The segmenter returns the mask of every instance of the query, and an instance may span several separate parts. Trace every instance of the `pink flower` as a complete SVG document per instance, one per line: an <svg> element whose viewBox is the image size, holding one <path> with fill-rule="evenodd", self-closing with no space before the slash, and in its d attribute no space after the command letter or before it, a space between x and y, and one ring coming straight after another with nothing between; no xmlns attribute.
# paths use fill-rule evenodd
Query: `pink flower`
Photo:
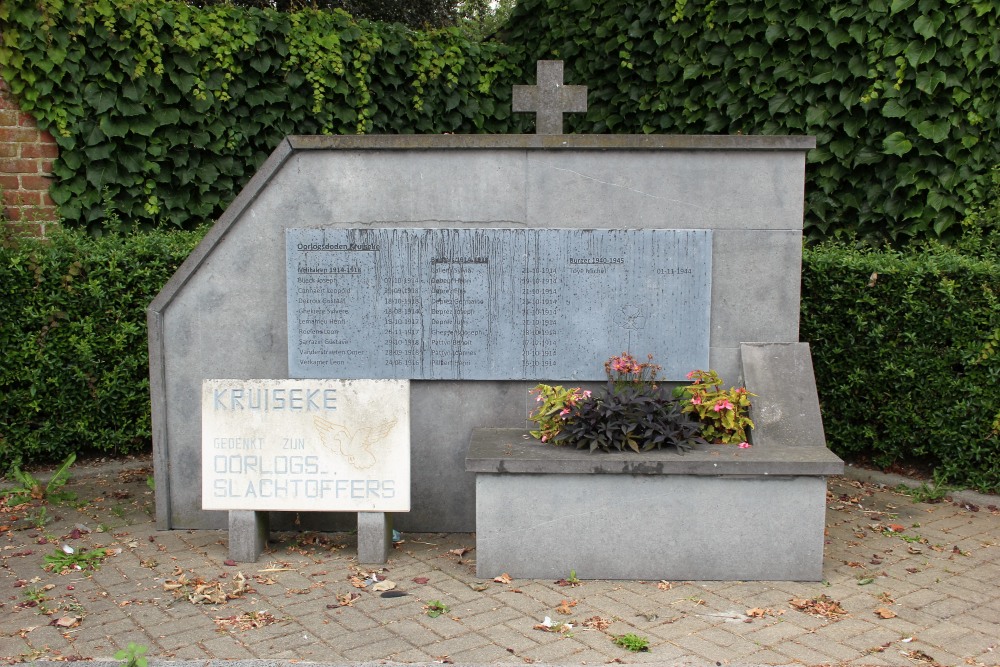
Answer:
<svg viewBox="0 0 1000 667"><path fill-rule="evenodd" d="M696 371L692 370L686 376L686 378L690 380L695 375Z"/></svg>
<svg viewBox="0 0 1000 667"><path fill-rule="evenodd" d="M570 412L569 408L565 408L559 412L560 416L564 416L570 413Z"/></svg>
<svg viewBox="0 0 1000 667"><path fill-rule="evenodd" d="M547 441L547 436L543 435L541 438L542 443Z"/></svg>
<svg viewBox="0 0 1000 667"><path fill-rule="evenodd" d="M700 395L696 394L691 399L691 403L695 405L698 405L702 404L702 399Z"/></svg>
<svg viewBox="0 0 1000 667"><path fill-rule="evenodd" d="M592 394L593 393L589 390L585 390L583 393L584 398L590 398Z"/></svg>
<svg viewBox="0 0 1000 667"><path fill-rule="evenodd" d="M751 446L749 443L744 441L744 442L739 443L738 447L742 449L750 448Z"/></svg>
<svg viewBox="0 0 1000 667"><path fill-rule="evenodd" d="M728 409L732 409L734 408L733 404L728 401L727 399L723 399L715 404L713 409L717 412L721 412L723 410Z"/></svg>

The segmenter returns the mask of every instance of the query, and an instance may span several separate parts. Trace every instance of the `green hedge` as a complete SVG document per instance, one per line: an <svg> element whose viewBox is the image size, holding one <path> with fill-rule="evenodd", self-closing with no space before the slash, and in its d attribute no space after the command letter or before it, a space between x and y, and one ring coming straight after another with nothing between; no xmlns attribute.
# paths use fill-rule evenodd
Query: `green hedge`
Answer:
<svg viewBox="0 0 1000 667"><path fill-rule="evenodd" d="M801 338L811 343L828 444L844 457L867 459L882 467L900 461L922 461L932 466L939 482L972 487L991 492L1000 492L1000 254L995 247L978 258L936 245L921 252L868 252L842 246L825 245L806 251L804 258Z"/></svg>
<svg viewBox="0 0 1000 667"><path fill-rule="evenodd" d="M0 473L19 462L60 461L70 452L129 453L150 449L150 412L145 308L196 244L202 234L189 232L93 238L82 232L68 230L54 234L49 241L7 238L0 244L0 351Z"/></svg>

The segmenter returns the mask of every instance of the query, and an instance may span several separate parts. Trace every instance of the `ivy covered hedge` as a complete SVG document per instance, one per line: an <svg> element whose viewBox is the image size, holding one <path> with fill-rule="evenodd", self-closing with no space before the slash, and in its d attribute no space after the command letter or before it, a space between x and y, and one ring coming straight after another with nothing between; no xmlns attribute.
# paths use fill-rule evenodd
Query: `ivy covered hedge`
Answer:
<svg viewBox="0 0 1000 667"><path fill-rule="evenodd" d="M982 200L990 171L1000 160L1000 4L986 0L822 0L807 3L789 0L668 0L636 3L629 0L520 0L503 38L509 43L528 45L527 59L564 58L567 82L590 85L589 113L568 115L567 131L628 133L808 134L817 137L817 148L809 156L806 208L807 235L815 239L850 230L877 240L901 240L913 236L954 236L968 206Z"/></svg>
<svg viewBox="0 0 1000 667"><path fill-rule="evenodd" d="M355 20L341 10L284 12L219 4L201 8L170 0L101 0L90 2L55 0L11 0L0 5L2 75L24 108L54 135L61 149L51 193L68 225L94 228L177 226L187 228L217 217L282 138L289 134L508 132L517 129L510 120L511 85L522 76L500 45L471 42L455 28L422 33L398 25Z"/></svg>
<svg viewBox="0 0 1000 667"><path fill-rule="evenodd" d="M566 131L602 133L812 134L819 145L808 157L806 232L814 240L852 231L869 240L901 242L914 237L954 237L967 207L983 197L989 170L1000 161L1000 5L989 0L859 0L804 3L787 0L648 0L520 0L499 42L477 43L453 28L422 33L397 25L355 20L340 11L280 12L220 4L199 8L171 0L10 0L0 4L0 69L24 107L57 137L62 149L52 193L69 224L101 228L122 220L131 226L191 226L216 218L282 136L294 133L512 133L530 130L531 115L510 113L511 85L533 82L536 58L565 59L567 82L589 86L589 113L566 115Z"/></svg>
<svg viewBox="0 0 1000 667"><path fill-rule="evenodd" d="M60 462L71 452L127 453L149 451L151 435L145 308L201 238L200 232L176 232L122 236L108 235L96 240L81 230L56 232L47 243L32 239L0 238L0 355L0 474L17 462Z"/></svg>
<svg viewBox="0 0 1000 667"><path fill-rule="evenodd" d="M921 461L933 467L938 482L968 486L993 493L1000 492L1000 251L972 254L936 245L922 251L868 252L841 245L823 245L806 251L803 264L802 340L810 340L829 447L843 456L887 466L897 462Z"/></svg>

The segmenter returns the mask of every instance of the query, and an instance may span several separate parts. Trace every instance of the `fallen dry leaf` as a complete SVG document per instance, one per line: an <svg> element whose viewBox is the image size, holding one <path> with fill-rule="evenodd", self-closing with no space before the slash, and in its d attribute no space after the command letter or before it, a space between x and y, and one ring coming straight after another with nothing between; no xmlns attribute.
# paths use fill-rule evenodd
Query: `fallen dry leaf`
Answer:
<svg viewBox="0 0 1000 667"><path fill-rule="evenodd" d="M78 626L81 620L80 616L66 616L53 620L50 625L61 628L70 628Z"/></svg>
<svg viewBox="0 0 1000 667"><path fill-rule="evenodd" d="M251 611L240 615L222 618L216 618L215 623L221 628L235 628L243 631L260 628L277 622L277 620L271 613L264 611Z"/></svg>
<svg viewBox="0 0 1000 667"><path fill-rule="evenodd" d="M337 602L337 606L352 606L355 600L360 599L361 595L358 593L353 592L349 593L337 594L336 593L335 598Z"/></svg>
<svg viewBox="0 0 1000 667"><path fill-rule="evenodd" d="M611 625L611 621L599 616L593 616L582 622L584 626L595 630L604 631Z"/></svg>
<svg viewBox="0 0 1000 667"><path fill-rule="evenodd" d="M837 619L847 616L847 612L842 608L839 602L832 599L824 594L812 599L792 599L789 601L792 607L803 612L811 615L823 617L831 619Z"/></svg>
<svg viewBox="0 0 1000 667"><path fill-rule="evenodd" d="M429 578L425 577L416 577L412 579L413 582L419 584L426 584L429 582Z"/></svg>
<svg viewBox="0 0 1000 667"><path fill-rule="evenodd" d="M505 584L509 584L512 582L512 578L507 573L503 573L492 580L497 583Z"/></svg>
<svg viewBox="0 0 1000 667"><path fill-rule="evenodd" d="M224 604L227 600L227 596L222 586L221 582L215 581L195 585L194 590L188 596L188 600L194 604Z"/></svg>
<svg viewBox="0 0 1000 667"><path fill-rule="evenodd" d="M577 581L570 581L563 578L553 582L562 587L576 587L581 585L581 582Z"/></svg>
<svg viewBox="0 0 1000 667"><path fill-rule="evenodd" d="M366 588L367 584L359 576L353 576L348 579L352 586L362 589Z"/></svg>
<svg viewBox="0 0 1000 667"><path fill-rule="evenodd" d="M233 578L231 582L232 591L229 595L230 598L240 597L251 590L247 584L245 575L240 570Z"/></svg>
<svg viewBox="0 0 1000 667"><path fill-rule="evenodd" d="M391 582L393 581L386 579L375 583L372 587L372 591L377 592L388 591L394 589L396 586L395 582Z"/></svg>
<svg viewBox="0 0 1000 667"><path fill-rule="evenodd" d="M889 609L884 607L880 607L874 611L875 615L883 619L889 619L897 617L897 614L893 611Z"/></svg>
<svg viewBox="0 0 1000 667"><path fill-rule="evenodd" d="M569 600L563 599L560 604L556 609L557 612L564 615L568 615L572 614L571 609L578 604L578 600Z"/></svg>
<svg viewBox="0 0 1000 667"><path fill-rule="evenodd" d="M662 580L657 584L657 589L665 591L670 590L674 587L672 583L664 580Z"/></svg>
<svg viewBox="0 0 1000 667"><path fill-rule="evenodd" d="M554 623L551 618L546 616L542 623L537 624L532 628L538 630L547 632L566 633L570 632L573 628L573 625L568 623Z"/></svg>
<svg viewBox="0 0 1000 667"><path fill-rule="evenodd" d="M932 657L923 651L918 649L900 652L907 658L932 665L938 665L939 663Z"/></svg>

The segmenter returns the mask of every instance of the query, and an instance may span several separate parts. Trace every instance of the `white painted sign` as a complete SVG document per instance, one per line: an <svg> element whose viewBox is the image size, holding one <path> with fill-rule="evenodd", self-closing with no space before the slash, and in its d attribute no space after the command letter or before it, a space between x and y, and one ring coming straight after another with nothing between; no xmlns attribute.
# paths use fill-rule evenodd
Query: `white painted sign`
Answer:
<svg viewBox="0 0 1000 667"><path fill-rule="evenodd" d="M202 508L208 510L354 511L406 512L410 510L410 457L409 380L374 380L208 379L202 385Z"/></svg>

